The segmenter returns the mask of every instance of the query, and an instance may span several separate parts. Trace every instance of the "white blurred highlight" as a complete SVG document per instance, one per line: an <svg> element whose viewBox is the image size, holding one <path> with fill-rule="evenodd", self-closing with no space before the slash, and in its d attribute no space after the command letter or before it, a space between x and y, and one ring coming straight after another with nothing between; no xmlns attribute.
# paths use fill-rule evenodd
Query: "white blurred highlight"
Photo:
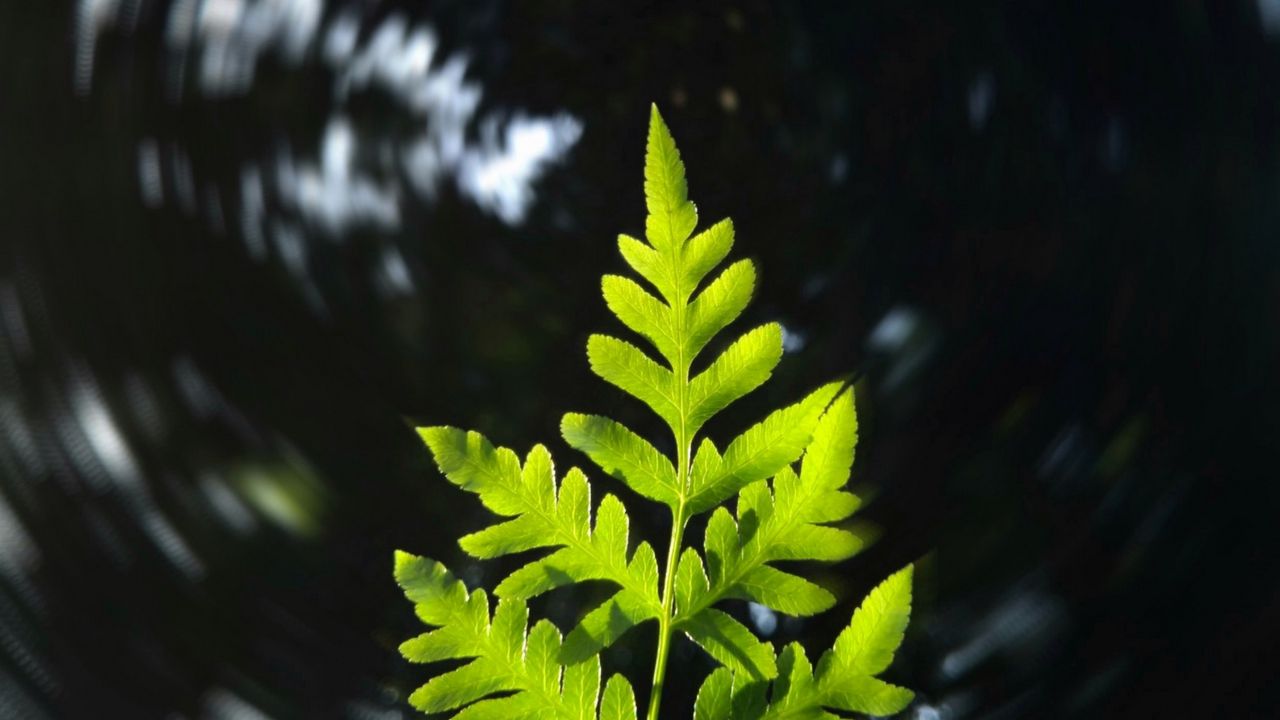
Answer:
<svg viewBox="0 0 1280 720"><path fill-rule="evenodd" d="M262 234L273 229L264 217L277 201L297 213L309 228L334 239L357 227L386 231L400 228L407 200L436 200L444 182L452 181L462 195L509 226L523 222L536 198L534 184L579 141L582 122L566 113L543 116L504 112L478 113L484 89L468 78L469 60L463 52L442 57L438 37L433 27L394 12L362 39L362 16L348 10L326 20L324 0L177 0L169 7L164 28L166 97L178 103L190 83L207 99L242 96L251 91L260 64L269 57L295 70L308 63L325 65L332 75L334 104L316 149L297 153L281 143L274 175L257 160L247 160L241 172L240 227L253 257L263 259L268 246ZM138 171L144 205L157 208L170 195L186 213L196 213L196 197L214 197L205 207L219 231L226 222L217 196L197 187L189 158L180 150L147 137L138 147ZM96 50L103 33L138 15L134 0L122 9L121 0L79 0L76 28L76 88L82 95L91 91ZM360 133L345 106L354 95L373 91L387 95L413 119L408 137L391 139ZM285 223L288 234L299 230Z"/></svg>

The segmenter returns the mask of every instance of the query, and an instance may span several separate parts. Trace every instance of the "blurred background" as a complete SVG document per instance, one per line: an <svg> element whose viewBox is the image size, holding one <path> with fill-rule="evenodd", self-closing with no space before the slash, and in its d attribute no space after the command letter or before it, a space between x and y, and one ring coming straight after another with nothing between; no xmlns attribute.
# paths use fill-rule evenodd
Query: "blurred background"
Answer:
<svg viewBox="0 0 1280 720"><path fill-rule="evenodd" d="M731 608L773 639L824 648L866 590L905 562L918 562L915 617L889 679L919 691L907 719L1277 717L1274 674L1280 663L1280 601L1273 527L1280 498L1270 460L1277 435L1280 301L1280 3L1276 0L952 4L908 1L635 3L343 0L6 0L0 4L0 627L0 718L410 718L404 698L430 671L401 661L394 648L419 627L389 575L393 547L440 558L477 585L500 577L502 566L465 560L453 540L487 521L481 506L437 475L411 427L440 422L475 428L519 450L545 441L563 466L585 462L557 437L564 410L609 412L659 438L655 422L588 372L583 343L591 331L616 330L598 295L598 276L623 269L613 238L643 230L642 157L649 102L658 102L683 150L703 222L733 216L741 254L763 266L759 296L741 323L781 320L789 350L776 378L710 428L721 439L826 379L855 374L862 430L853 483L868 501L857 528L877 541L852 562L812 570L844 600L834 612L806 621ZM685 642L665 708L683 718L709 662ZM651 627L607 652L606 665L647 686ZM535 608L566 626L603 587L553 592ZM664 516L628 496L637 531L665 538Z"/></svg>

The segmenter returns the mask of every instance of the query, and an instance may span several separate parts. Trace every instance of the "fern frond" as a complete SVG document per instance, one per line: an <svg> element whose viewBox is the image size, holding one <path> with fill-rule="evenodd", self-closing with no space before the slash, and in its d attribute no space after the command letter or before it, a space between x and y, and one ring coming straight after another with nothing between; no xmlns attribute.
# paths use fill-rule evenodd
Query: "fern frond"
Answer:
<svg viewBox="0 0 1280 720"><path fill-rule="evenodd" d="M658 292L657 297L631 279L607 274L601 286L607 306L624 325L645 339L660 356L661 363L634 345L605 335L592 335L587 344L592 372L649 406L670 427L679 450L690 445L707 420L769 379L782 354L782 328L771 322L741 335L695 376L691 371L695 360L713 338L743 312L755 290L756 272L751 260L737 260L699 290L705 278L725 259L733 244L733 224L725 219L691 238L698 216L688 197L683 164L666 124L653 108L645 167L646 242L624 235L619 238L619 250L632 269ZM770 476L778 464L796 460L822 408L817 397L801 412L792 412L770 423L790 422L790 434L769 448L757 445L758 432L732 447L735 461L757 449L766 454L761 463L729 464L717 475L691 475L687 457L670 463L639 435L612 420L572 413L561 422L564 439L643 497L665 503L684 520L715 505L751 481ZM773 435L764 435L758 441L773 442Z"/></svg>
<svg viewBox="0 0 1280 720"><path fill-rule="evenodd" d="M774 652L770 645L757 639L751 630L729 615L714 609L707 609L674 626L723 665L739 673L758 679L770 678L776 675ZM708 590L708 582L701 559L695 549L685 549L678 566L674 589L676 606L698 603Z"/></svg>
<svg viewBox="0 0 1280 720"><path fill-rule="evenodd" d="M460 539L462 549L476 558L487 559L535 549L558 548L549 555L522 566L499 583L494 592L502 599L525 600L566 584L600 579L617 584L621 591L603 606L610 606L611 636L590 625L572 635L565 645L581 656L588 637L610 637L609 643L632 625L660 615L657 560L649 543L641 542L628 560L629 520L621 500L607 494L596 508L593 526L590 517L590 487L581 470L570 468L557 487L551 455L543 445L533 447L522 466L514 451L492 445L482 434L449 427L420 428L419 432L443 473L453 484L478 495L482 503L495 514L510 519ZM625 628L620 627L616 605L630 622Z"/></svg>
<svg viewBox="0 0 1280 720"><path fill-rule="evenodd" d="M646 221L646 236L651 245L660 252L678 254L680 247L692 232L697 222L696 208L688 199L684 165L673 138L654 105L651 109L650 133L647 141L644 188L648 213Z"/></svg>
<svg viewBox="0 0 1280 720"><path fill-rule="evenodd" d="M691 601L677 606L676 627L725 597L748 598L787 615L809 616L830 608L836 600L826 589L767 564L778 561L801 560L839 561L849 558L860 549L860 541L849 531L826 525L849 517L860 505L857 497L842 489L848 479L857 438L857 422L852 389L845 389L820 417L802 460L799 476L787 464L775 473L772 482L754 481L738 493L736 519L722 506L708 520L703 541L709 568L709 589Z"/></svg>
<svg viewBox="0 0 1280 720"><path fill-rule="evenodd" d="M562 637L556 627L544 619L528 630L528 609L520 600L502 599L492 611L485 591L468 592L463 583L437 561L397 551L394 575L423 624L436 628L403 643L399 650L409 661L427 663L451 660L468 660L467 664L433 678L410 695L409 702L422 712L433 713L461 710L453 717L466 720L562 719L571 720L636 720L635 698L629 682L621 675L611 676L601 692L599 658L563 669L558 661Z"/></svg>
<svg viewBox="0 0 1280 720"><path fill-rule="evenodd" d="M695 705L695 720L779 720L786 718L837 718L836 711L885 716L900 712L914 697L912 692L874 677L887 668L901 643L911 608L912 567L908 566L889 578L871 592L854 614L849 625L840 633L832 649L821 655L815 672L799 643L790 643L777 659L778 677L770 684L725 668L718 668L704 681Z"/></svg>
<svg viewBox="0 0 1280 720"><path fill-rule="evenodd" d="M727 218L695 234L698 219L675 142L655 106L651 114L645 165L646 237L618 236L618 250L637 278L606 274L600 286L607 307L640 342L594 333L586 342L590 368L597 376L648 406L670 429L675 450L669 457L643 436L603 414L567 413L559 425L564 441L642 498L664 504L671 511L671 533L662 567L647 541L631 547L628 515L621 499L608 494L593 508L589 480L575 467L558 479L548 449L537 444L522 461L511 449L496 447L480 434L443 426L419 429L441 472L501 519L459 540L464 551L481 560L542 549L545 553L508 574L496 587L497 607L491 610L485 591L470 592L437 562L397 553L396 575L425 623L438 628L402 645L404 655L414 661L465 660L469 662L428 682L410 697L414 706L429 712L458 711L456 718L636 718L634 698L627 680L615 675L601 692L599 653L639 623L657 621L657 650L647 718L657 720L672 637L680 632L721 664L699 693L695 715L699 720L836 717L832 711L886 714L902 709L912 694L878 679L900 644L910 607L910 568L894 576L872 592L815 670L795 643L781 653L715 604L728 599L749 599L785 614L803 616L829 609L836 600L826 589L776 564L796 560L839 561L856 554L861 544L851 532L832 525L848 518L860 504L846 485L858 436L853 391L840 381L823 385L733 437L722 450L703 431L710 419L769 380L783 353L783 328L766 322L726 343L714 358L700 358L717 336L742 316L755 290L758 275L751 260L739 260L716 272L734 245L734 226ZM566 584L600 580L616 586L613 596L585 614L566 637L545 619L529 629L526 600ZM708 511L702 550L684 545L684 531L691 518ZM733 513L722 505L736 497Z"/></svg>
<svg viewBox="0 0 1280 720"><path fill-rule="evenodd" d="M681 490L676 472L670 461L646 440L622 424L604 416L569 413L562 418L561 431L567 443L586 454L607 473L621 480L637 493L647 498L672 506L680 502Z"/></svg>
<svg viewBox="0 0 1280 720"><path fill-rule="evenodd" d="M692 513L701 513L718 506L746 486L772 476L800 458L811 438L819 420L827 406L843 387L843 383L831 383L817 389L799 402L774 412L733 440L721 457L709 441L700 447L693 466L690 493L687 501Z"/></svg>

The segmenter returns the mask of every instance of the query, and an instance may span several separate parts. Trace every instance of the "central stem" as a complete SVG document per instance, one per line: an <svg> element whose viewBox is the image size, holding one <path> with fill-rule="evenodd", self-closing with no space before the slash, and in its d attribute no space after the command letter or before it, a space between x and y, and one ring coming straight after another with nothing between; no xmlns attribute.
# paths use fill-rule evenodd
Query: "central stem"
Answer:
<svg viewBox="0 0 1280 720"><path fill-rule="evenodd" d="M684 526L683 503L673 515L673 526L666 560L662 593L662 612L659 622L657 651L647 715L648 720L657 720L661 700L672 631L674 596L673 590L676 564L678 560Z"/></svg>
<svg viewBox="0 0 1280 720"><path fill-rule="evenodd" d="M675 336L681 340L672 369L675 376L676 403L678 412L678 426L674 430L679 501L672 514L672 526L663 578L656 658L647 713L647 720L657 720L659 711L673 630L674 610L674 584L684 528L687 521L685 499L688 488L692 448L692 439L688 431L688 388L691 357L686 357L684 345L686 315L689 295L677 280L671 307L675 322ZM682 260L681 248L677 246L673 252L673 265L680 268Z"/></svg>

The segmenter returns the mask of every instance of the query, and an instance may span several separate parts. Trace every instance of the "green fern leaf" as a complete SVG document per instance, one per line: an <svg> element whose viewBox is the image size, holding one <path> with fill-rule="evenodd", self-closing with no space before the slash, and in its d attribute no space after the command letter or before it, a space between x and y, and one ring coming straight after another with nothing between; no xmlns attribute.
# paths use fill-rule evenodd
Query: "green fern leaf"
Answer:
<svg viewBox="0 0 1280 720"><path fill-rule="evenodd" d="M634 720L636 716L636 704L634 695L631 685L622 675L612 675L606 683L604 692L600 702L599 720Z"/></svg>
<svg viewBox="0 0 1280 720"><path fill-rule="evenodd" d="M755 289L756 274L752 261L743 259L734 263L703 289L689 305L685 322L684 352L690 356L696 356L716 334L725 328L738 317L748 304ZM781 341L779 336L779 354L781 349Z"/></svg>
<svg viewBox="0 0 1280 720"><path fill-rule="evenodd" d="M681 288L694 288L703 280L706 275L723 261L732 248L734 237L734 228L732 220L725 218L690 239L683 252L682 262L676 277Z"/></svg>
<svg viewBox="0 0 1280 720"><path fill-rule="evenodd" d="M697 603L678 608L676 626L726 596L748 598L782 613L803 616L829 609L836 601L828 591L804 579L768 565L775 561L798 560L833 561L847 559L860 549L860 541L850 532L823 524L845 519L859 507L857 497L841 489L847 483L857 437L857 423L852 390L846 388L818 419L802 462L799 476L787 465L778 470L771 483L758 480L742 488L738 495L736 521L725 508L718 508L708 522L703 541L710 565L710 586Z"/></svg>
<svg viewBox="0 0 1280 720"><path fill-rule="evenodd" d="M602 282L602 292L607 306L628 328L646 338L670 364L674 364L682 348L682 343L671 323L672 318L667 306L631 279L620 276L606 275Z"/></svg>
<svg viewBox="0 0 1280 720"><path fill-rule="evenodd" d="M675 380L670 370L659 365L633 345L606 335L592 335L588 342L588 356L591 368L599 377L643 401L674 429L678 427L680 420L680 412L675 392Z"/></svg>
<svg viewBox="0 0 1280 720"><path fill-rule="evenodd" d="M571 413L565 415L561 424L562 435L570 446L582 451L606 472L621 480L637 493L649 499L671 505L678 504L681 493L676 473L670 461L647 441L620 423L602 416Z"/></svg>
<svg viewBox="0 0 1280 720"><path fill-rule="evenodd" d="M594 526L590 521L590 488L584 475L575 468L569 470L557 488L551 456L544 446L534 446L522 466L515 453L506 448L496 448L480 434L449 427L432 427L419 430L444 476L463 489L475 493L493 513L511 519L463 537L459 543L468 554L484 559L541 548L557 548L554 553L521 567L499 583L495 591L499 597L524 600L568 583L595 580L608 580L624 588L633 624L659 615L661 606L657 593L657 571L655 555L648 543L641 543L628 560L629 520L621 500L607 494L596 509Z"/></svg>
<svg viewBox="0 0 1280 720"><path fill-rule="evenodd" d="M903 639L911 608L911 592L912 568L908 568L892 576L871 592L854 615L850 625L841 632L834 644L833 657L842 674L874 676L887 669Z"/></svg>
<svg viewBox="0 0 1280 720"><path fill-rule="evenodd" d="M646 155L645 178L645 191L648 216L646 223L646 236L652 246L660 252L676 253L692 232L697 222L697 213L693 204L688 201L684 166L674 141L655 105L651 108L650 131Z"/></svg>
<svg viewBox="0 0 1280 720"><path fill-rule="evenodd" d="M540 718L634 720L636 713L630 684L620 676L611 677L603 697L599 698L600 670L598 658L563 670L557 660L561 643L559 630L544 619L528 630L528 611L523 602L503 599L492 613L488 599L482 590L472 593L442 565L430 559L396 552L394 576L424 624L437 628L401 644L400 651L409 661L427 663L451 660L470 661L458 668L435 677L413 693L408 701L416 708L428 714L461 710L455 717L473 720L496 718Z"/></svg>
<svg viewBox="0 0 1280 720"><path fill-rule="evenodd" d="M769 323L745 334L728 347L710 366L691 381L688 396L688 425L691 432L696 432L710 418L731 403L755 389L768 379L782 355L782 328L775 323Z"/></svg>
<svg viewBox="0 0 1280 720"><path fill-rule="evenodd" d="M561 661L570 664L577 663L589 658L616 641L635 625L658 616L653 610L651 601L630 590L622 590L585 615L571 633L566 637L562 650ZM653 578L656 585L657 577L656 560L652 560ZM654 557L649 553L648 558Z"/></svg>
<svg viewBox="0 0 1280 720"><path fill-rule="evenodd" d="M658 290L668 304L678 303L677 286L683 287L682 277L674 276L672 266L665 260L663 255L645 242L624 234L620 234L618 240L619 251L629 266ZM654 318L667 318L668 314L664 311L660 314L654 314ZM610 306L612 311L621 318L619 311Z"/></svg>
<svg viewBox="0 0 1280 720"><path fill-rule="evenodd" d="M872 592L854 614L849 626L844 629L832 649L823 654L815 672L799 643L790 643L779 656L777 678L772 682L767 705L760 704L767 685L758 678L726 667L715 670L704 682L695 705L695 720L779 720L783 718L836 718L835 711L885 716L900 712L914 697L912 692L876 678L890 663L901 641L911 607L912 568L908 566L886 580Z"/></svg>
<svg viewBox="0 0 1280 720"><path fill-rule="evenodd" d="M723 612L709 608L683 624L681 628L692 641L730 670L758 679L773 678L777 672L774 651L768 643L759 640L747 627Z"/></svg>
<svg viewBox="0 0 1280 720"><path fill-rule="evenodd" d="M901 642L910 607L910 569L896 575L870 595L815 670L797 644L780 653L715 604L727 599L748 599L788 615L813 615L836 603L830 591L776 564L796 560L839 561L861 549L857 537L836 525L858 509L859 499L845 489L858 436L853 391L840 382L822 385L795 404L777 410L729 441L723 451L702 432L712 418L768 380L783 355L783 328L766 322L730 341L709 362L698 358L746 310L758 281L754 264L741 259L716 272L734 245L734 226L727 218L695 234L698 216L689 198L683 162L664 120L653 108L645 160L645 239L619 235L618 250L636 278L606 274L600 288L607 307L642 343L597 333L587 339L588 365L598 377L648 406L671 431L670 458L640 434L602 414L567 413L560 424L562 439L641 498L663 504L671 511L671 532L663 564L647 541L631 546L628 515L621 499L609 494L593 506L589 480L577 467L557 478L549 450L538 444L523 458L475 433L442 426L419 430L443 475L477 497L499 520L460 539L462 549L479 560L543 550L497 583L493 610L484 591L469 592L437 562L398 553L395 573L423 622L435 629L403 644L402 653L413 661L467 660L462 666L432 679L409 698L426 712L457 712L455 718L568 718L635 719L636 701L627 679L615 675L601 688L599 654L638 624L655 620L659 641L647 717L657 719L671 640L682 634L722 665L705 681L694 710L697 719L833 718L832 710L884 714L901 710L912 694L878 679ZM546 620L529 627L526 600L566 584L601 580L616 588L607 600L586 612L566 637ZM702 550L684 545L684 531L691 518L708 511Z"/></svg>
<svg viewBox="0 0 1280 720"><path fill-rule="evenodd" d="M827 405L841 389L842 383L832 383L818 389L798 403L774 412L733 440L718 463L700 468L694 466L692 491L689 502L693 513L700 513L715 507L749 484L770 477L800 457Z"/></svg>

